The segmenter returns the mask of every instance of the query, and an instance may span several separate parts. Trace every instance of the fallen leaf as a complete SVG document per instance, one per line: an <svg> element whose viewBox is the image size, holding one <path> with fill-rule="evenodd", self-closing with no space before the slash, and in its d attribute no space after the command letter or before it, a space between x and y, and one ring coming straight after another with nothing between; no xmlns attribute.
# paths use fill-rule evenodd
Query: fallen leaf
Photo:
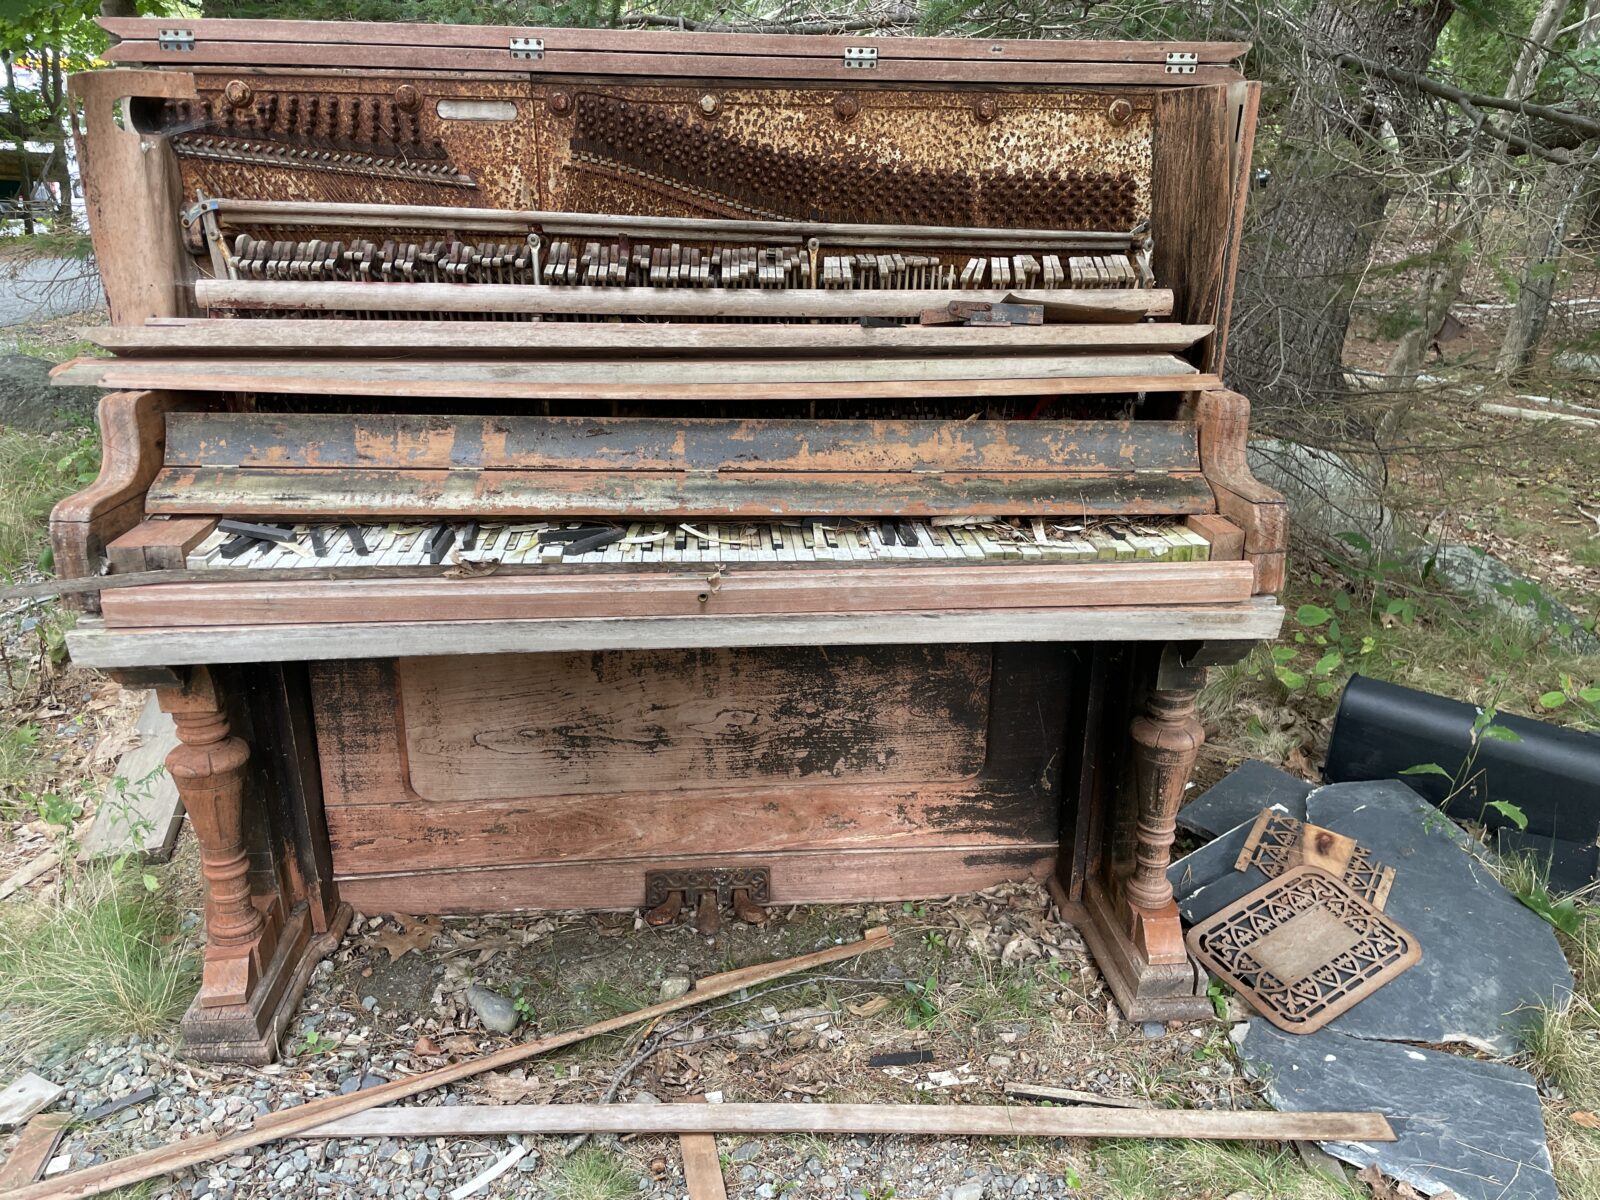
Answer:
<svg viewBox="0 0 1600 1200"><path fill-rule="evenodd" d="M384 929L377 934L376 940L379 946L387 952L391 963L414 951L426 950L442 930L440 922L433 918L427 918L411 923L409 918L398 916L394 919L402 925L401 931Z"/></svg>
<svg viewBox="0 0 1600 1200"><path fill-rule="evenodd" d="M850 1013L858 1017L871 1017L883 1011L891 1006L891 1002L888 997L882 994L877 994L857 1004L848 1005L847 1008Z"/></svg>
<svg viewBox="0 0 1600 1200"><path fill-rule="evenodd" d="M426 1036L422 1036L417 1039L412 1048L412 1052L419 1056L435 1056L441 1053L440 1047L430 1038Z"/></svg>
<svg viewBox="0 0 1600 1200"><path fill-rule="evenodd" d="M553 1097L555 1088L551 1081L541 1077L527 1078L523 1071L491 1073L481 1077L480 1084L489 1097L497 1103L516 1104L531 1098L537 1102L545 1102Z"/></svg>
<svg viewBox="0 0 1600 1200"><path fill-rule="evenodd" d="M466 1035L456 1035L447 1038L440 1044L445 1053L466 1055L477 1054L478 1044L476 1038Z"/></svg>
<svg viewBox="0 0 1600 1200"><path fill-rule="evenodd" d="M1573 1122L1585 1128L1593 1130L1600 1130L1600 1115L1590 1111L1577 1111L1570 1116Z"/></svg>

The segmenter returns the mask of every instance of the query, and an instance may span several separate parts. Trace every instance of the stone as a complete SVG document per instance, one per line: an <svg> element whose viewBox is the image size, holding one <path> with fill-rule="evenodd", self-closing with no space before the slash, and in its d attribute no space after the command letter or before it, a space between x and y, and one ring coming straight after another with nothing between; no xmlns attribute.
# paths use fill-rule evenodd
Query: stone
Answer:
<svg viewBox="0 0 1600 1200"><path fill-rule="evenodd" d="M1463 1200L1558 1200L1536 1084L1526 1072L1505 1065L1336 1033L1327 1028L1308 1035L1289 1035L1255 1019L1238 1043L1248 1074L1265 1081L1267 1100L1280 1111L1379 1111L1389 1117L1398 1139L1392 1143L1321 1143L1331 1155L1360 1167L1374 1164L1384 1173L1430 1196L1450 1190Z"/></svg>
<svg viewBox="0 0 1600 1200"><path fill-rule="evenodd" d="M1214 838L1240 825L1252 823L1263 807L1280 807L1290 815L1303 820L1305 815L1305 798L1314 785L1259 760L1246 760L1205 792L1186 803L1178 813L1177 822L1180 827L1198 835Z"/></svg>
<svg viewBox="0 0 1600 1200"><path fill-rule="evenodd" d="M1475 546L1455 543L1444 543L1415 550L1410 558L1420 571L1428 567L1430 575L1451 589L1528 627L1549 630L1551 641L1574 654L1600 655L1600 638L1583 627L1582 618L1543 587Z"/></svg>
<svg viewBox="0 0 1600 1200"><path fill-rule="evenodd" d="M686 976L672 976L663 979L659 987L658 1002L665 1002L680 998L688 993L692 985L692 980Z"/></svg>
<svg viewBox="0 0 1600 1200"><path fill-rule="evenodd" d="M509 1034L516 1029L521 1019L512 1000L489 989L472 984L466 991L466 999L486 1029L494 1033Z"/></svg>
<svg viewBox="0 0 1600 1200"><path fill-rule="evenodd" d="M1600 354L1571 351L1563 351L1552 356L1552 365L1558 370L1590 379L1600 380Z"/></svg>
<svg viewBox="0 0 1600 1200"><path fill-rule="evenodd" d="M734 1162L749 1162L760 1156L763 1150L763 1144L759 1141L750 1141L742 1144L733 1151L731 1157Z"/></svg>
<svg viewBox="0 0 1600 1200"><path fill-rule="evenodd" d="M1395 535L1395 517L1382 501L1379 487L1358 465L1333 451L1286 441L1269 439L1251 442L1248 452L1249 467L1258 480L1282 493L1288 503L1292 522L1303 531L1311 532L1331 540L1347 533L1360 534L1375 550L1389 547Z"/></svg>
<svg viewBox="0 0 1600 1200"><path fill-rule="evenodd" d="M955 1187L951 1194L951 1200L982 1200L984 1192L984 1185L982 1179L968 1179Z"/></svg>
<svg viewBox="0 0 1600 1200"><path fill-rule="evenodd" d="M0 355L0 425L40 433L48 433L89 426L93 422L101 393L99 389L87 387L52 387L48 374L55 364L43 359L17 354Z"/></svg>
<svg viewBox="0 0 1600 1200"><path fill-rule="evenodd" d="M1148 1021L1141 1024L1142 1035L1148 1040L1157 1040L1166 1036L1167 1029L1164 1023L1155 1021Z"/></svg>
<svg viewBox="0 0 1600 1200"><path fill-rule="evenodd" d="M1268 878L1254 866L1242 872L1235 870L1235 864L1249 837L1258 813L1252 813L1247 819L1205 845L1172 863L1167 872L1185 924L1192 925L1266 883ZM1277 810L1304 820L1304 808L1272 805Z"/></svg>

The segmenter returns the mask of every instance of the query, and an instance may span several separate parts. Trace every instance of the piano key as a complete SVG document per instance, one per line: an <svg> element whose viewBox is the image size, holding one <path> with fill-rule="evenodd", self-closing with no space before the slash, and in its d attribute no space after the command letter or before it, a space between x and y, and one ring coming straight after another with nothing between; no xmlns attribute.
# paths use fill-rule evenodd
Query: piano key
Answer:
<svg viewBox="0 0 1600 1200"><path fill-rule="evenodd" d="M429 533L425 546L425 551L429 565L440 565L455 543L456 531L451 525L441 523Z"/></svg>
<svg viewBox="0 0 1600 1200"><path fill-rule="evenodd" d="M231 533L246 534L256 539L277 542L284 542L293 540L295 536L291 529L278 525L253 523L231 519L224 519L219 522L219 529Z"/></svg>

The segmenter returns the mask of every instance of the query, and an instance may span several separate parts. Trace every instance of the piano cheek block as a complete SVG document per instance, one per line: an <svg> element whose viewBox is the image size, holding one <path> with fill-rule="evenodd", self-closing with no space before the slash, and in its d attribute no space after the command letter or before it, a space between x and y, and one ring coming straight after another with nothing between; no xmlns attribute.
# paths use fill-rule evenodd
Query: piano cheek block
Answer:
<svg viewBox="0 0 1600 1200"><path fill-rule="evenodd" d="M1175 812L1202 740L1194 703L1205 670L1276 634L1286 535L1281 501L1248 474L1248 400L1220 387L1226 288L1195 288L1238 240L1257 90L1237 74L1238 44L1165 47L1048 41L971 46L899 37L875 59L840 41L704 36L551 29L509 51L540 70L539 96L506 122L506 47L480 49L471 31L353 24L206 22L174 76L159 22L115 20L117 66L139 66L140 111L171 154L128 156L109 114L132 72L77 76L87 118L84 186L114 323L92 335L110 353L63 365L59 381L100 386L105 472L51 517L61 573L92 581L68 644L77 660L157 685L179 740L167 764L202 848L208 895L204 983L183 1027L197 1057L267 1061L316 959L337 944L351 911L635 910L718 937L790 904L899 902L1022 880L1050 887L1065 918L1081 923L1121 1009L1135 1021L1210 1014L1165 878ZM238 62L262 68L241 93Z"/></svg>

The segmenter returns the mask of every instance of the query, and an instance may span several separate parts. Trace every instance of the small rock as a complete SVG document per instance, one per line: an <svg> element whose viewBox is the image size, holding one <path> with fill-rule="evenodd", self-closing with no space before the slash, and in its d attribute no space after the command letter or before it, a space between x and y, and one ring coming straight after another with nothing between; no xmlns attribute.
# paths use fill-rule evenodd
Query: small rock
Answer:
<svg viewBox="0 0 1600 1200"><path fill-rule="evenodd" d="M956 1187L951 1194L951 1200L982 1200L984 1189L983 1182L979 1179L968 1179Z"/></svg>
<svg viewBox="0 0 1600 1200"><path fill-rule="evenodd" d="M487 1030L507 1035L516 1029L521 1019L512 1000L493 991L476 985L470 985L466 992L467 1001Z"/></svg>
<svg viewBox="0 0 1600 1200"><path fill-rule="evenodd" d="M763 1145L760 1141L752 1141L744 1143L734 1150L731 1156L733 1161L742 1162L748 1162L755 1159L762 1153Z"/></svg>
<svg viewBox="0 0 1600 1200"><path fill-rule="evenodd" d="M672 976L663 979L660 985L659 996L659 1002L665 1002L680 998L687 994L692 986L692 980L686 976Z"/></svg>
<svg viewBox="0 0 1600 1200"><path fill-rule="evenodd" d="M1141 1030L1144 1037L1149 1040L1157 1040L1164 1037L1167 1032L1166 1026L1160 1022L1148 1021L1141 1024Z"/></svg>
<svg viewBox="0 0 1600 1200"><path fill-rule="evenodd" d="M363 1008L370 1012L376 1012L379 1006L377 998L371 995L362 998L361 1003Z"/></svg>

